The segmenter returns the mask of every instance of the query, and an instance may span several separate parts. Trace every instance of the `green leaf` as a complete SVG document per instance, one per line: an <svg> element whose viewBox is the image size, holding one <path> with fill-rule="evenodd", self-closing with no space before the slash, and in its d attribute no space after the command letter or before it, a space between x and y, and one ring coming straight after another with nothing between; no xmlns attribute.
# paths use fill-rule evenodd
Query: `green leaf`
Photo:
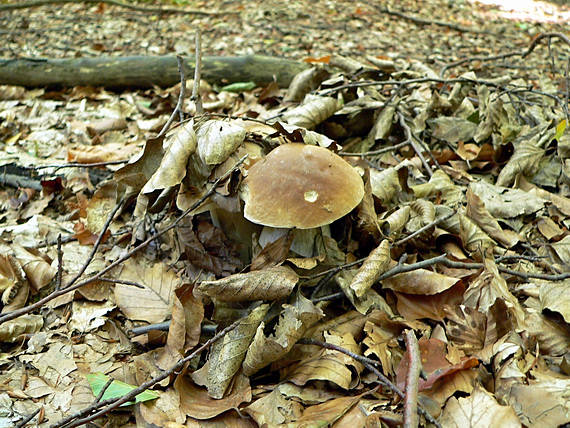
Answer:
<svg viewBox="0 0 570 428"><path fill-rule="evenodd" d="M237 93L251 90L255 88L256 86L255 82L250 81L248 82L238 82L231 84L225 86L221 88L222 91L233 92Z"/></svg>
<svg viewBox="0 0 570 428"><path fill-rule="evenodd" d="M101 400L106 400L106 399L122 397L137 387L117 380L114 380L111 384L105 391ZM102 373L93 373L86 376L92 390L93 394L97 397L110 378L110 377ZM147 390L135 396L135 401L130 401L123 404L121 406L125 406L158 398L159 397L159 393L155 391Z"/></svg>
<svg viewBox="0 0 570 428"><path fill-rule="evenodd" d="M566 128L566 120L562 120L556 127L556 133L553 139L555 139L558 141L562 136L563 135Z"/></svg>

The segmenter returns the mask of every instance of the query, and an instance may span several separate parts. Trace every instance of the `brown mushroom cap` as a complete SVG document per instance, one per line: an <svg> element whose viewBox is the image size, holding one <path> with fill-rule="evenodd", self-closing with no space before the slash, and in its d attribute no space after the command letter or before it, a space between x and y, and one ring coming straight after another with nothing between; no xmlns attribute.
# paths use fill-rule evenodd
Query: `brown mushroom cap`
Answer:
<svg viewBox="0 0 570 428"><path fill-rule="evenodd" d="M244 182L246 189L244 216L252 222L272 227L308 229L329 224L348 213L360 203L364 194L363 181L355 169L340 157L329 150L323 147L296 143L282 145L273 150L263 159L254 164L250 169Z"/></svg>

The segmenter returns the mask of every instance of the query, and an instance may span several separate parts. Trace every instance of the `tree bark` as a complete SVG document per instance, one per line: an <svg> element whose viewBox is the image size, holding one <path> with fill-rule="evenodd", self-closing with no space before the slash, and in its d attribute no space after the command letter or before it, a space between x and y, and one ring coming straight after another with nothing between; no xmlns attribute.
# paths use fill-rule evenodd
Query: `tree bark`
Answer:
<svg viewBox="0 0 570 428"><path fill-rule="evenodd" d="M131 87L146 88L154 86L167 87L177 84L180 80L175 56L134 56L130 57L109 57L66 59L0 59L0 84L14 85L30 87L77 86L103 86L109 88L120 88ZM252 81L260 85L268 84L275 79L280 87L287 87L296 73L308 68L307 64L281 58L253 55L238 57L203 57L202 62L202 79L210 83L223 84ZM194 72L194 58L184 58L186 75L192 76Z"/></svg>

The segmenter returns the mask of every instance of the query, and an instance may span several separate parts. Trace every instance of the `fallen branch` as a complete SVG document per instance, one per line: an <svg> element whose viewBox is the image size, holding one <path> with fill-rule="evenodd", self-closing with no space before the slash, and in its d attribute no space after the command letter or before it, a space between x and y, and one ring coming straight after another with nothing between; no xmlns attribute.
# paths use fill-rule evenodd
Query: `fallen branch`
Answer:
<svg viewBox="0 0 570 428"><path fill-rule="evenodd" d="M144 56L54 59L38 58L0 59L0 84L36 87L62 86L66 87L83 86L102 86L110 88L124 88L128 87L151 88L155 86L168 87L176 85L180 81L176 57L170 54L169 56ZM255 55L236 57L203 57L202 62L202 79L213 84L225 84L238 82L253 81L259 85L267 85L275 80L280 87L287 87L295 75L309 67L308 64L282 58ZM184 70L187 76L194 73L194 59L184 57Z"/></svg>
<svg viewBox="0 0 570 428"><path fill-rule="evenodd" d="M406 374L406 386L404 402L404 428L417 428L419 423L418 416L418 386L421 367L421 358L417 339L413 331L414 330L406 330L404 334L408 359L408 370Z"/></svg>

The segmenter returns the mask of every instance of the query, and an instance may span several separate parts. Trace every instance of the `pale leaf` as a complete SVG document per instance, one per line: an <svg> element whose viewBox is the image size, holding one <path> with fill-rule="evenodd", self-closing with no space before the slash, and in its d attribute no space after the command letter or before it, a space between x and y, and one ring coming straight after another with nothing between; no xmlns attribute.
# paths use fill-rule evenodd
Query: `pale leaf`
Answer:
<svg viewBox="0 0 570 428"><path fill-rule="evenodd" d="M243 365L244 374L248 376L253 374L270 363L278 360L286 354L314 323L324 316L324 313L309 300L298 294L292 305L285 305L273 335L267 337L263 331L263 323L259 326L254 339L248 351L245 359Z"/></svg>
<svg viewBox="0 0 570 428"><path fill-rule="evenodd" d="M381 274L385 272L389 268L391 260L390 255L390 244L388 240L383 240L378 247L371 251L369 255L359 269L352 281L350 287L355 293L357 297L361 298L373 285Z"/></svg>
<svg viewBox="0 0 570 428"><path fill-rule="evenodd" d="M234 301L278 300L289 295L298 281L298 276L291 268L284 266L278 266L258 271L241 274L236 274L214 281L202 281L197 288L200 292L222 301Z"/></svg>
<svg viewBox="0 0 570 428"><path fill-rule="evenodd" d="M201 160L207 165L215 165L223 163L243 142L245 137L246 132L244 128L233 123L220 120L210 120L200 125L196 132L197 140L197 153Z"/></svg>
<svg viewBox="0 0 570 428"><path fill-rule="evenodd" d="M158 189L165 189L180 184L185 176L187 171L186 165L191 154L196 150L197 144L196 135L193 128L195 122L192 120L175 129L172 134L168 136L165 142L167 148L161 161L160 165L149 180L142 189L142 193L150 193Z"/></svg>
<svg viewBox="0 0 570 428"><path fill-rule="evenodd" d="M291 125L294 125L308 129L312 129L335 113L338 109L338 101L334 98L311 95L307 95L302 104L295 108L286 112L282 117L284 121Z"/></svg>
<svg viewBox="0 0 570 428"><path fill-rule="evenodd" d="M511 407L499 405L493 396L480 387L476 387L472 394L468 397L458 399L454 397L450 398L439 420L443 428L474 428L485 427L520 428L521 424L514 411Z"/></svg>
<svg viewBox="0 0 570 428"><path fill-rule="evenodd" d="M269 309L269 305L265 304L257 307L250 312L248 316L240 321L239 325L225 335L219 340L212 345L209 360L209 365L207 375L207 388L210 396L217 399L221 399L225 393L234 376L240 368L253 338L259 326Z"/></svg>
<svg viewBox="0 0 570 428"><path fill-rule="evenodd" d="M178 276L163 263L156 263L151 266L146 265L142 258L130 259L126 261L120 275L120 279L132 281L144 287L140 288L133 285L115 284L115 298L117 305L125 315L131 319L142 320L152 323L163 322L170 313L174 291L180 282Z"/></svg>

